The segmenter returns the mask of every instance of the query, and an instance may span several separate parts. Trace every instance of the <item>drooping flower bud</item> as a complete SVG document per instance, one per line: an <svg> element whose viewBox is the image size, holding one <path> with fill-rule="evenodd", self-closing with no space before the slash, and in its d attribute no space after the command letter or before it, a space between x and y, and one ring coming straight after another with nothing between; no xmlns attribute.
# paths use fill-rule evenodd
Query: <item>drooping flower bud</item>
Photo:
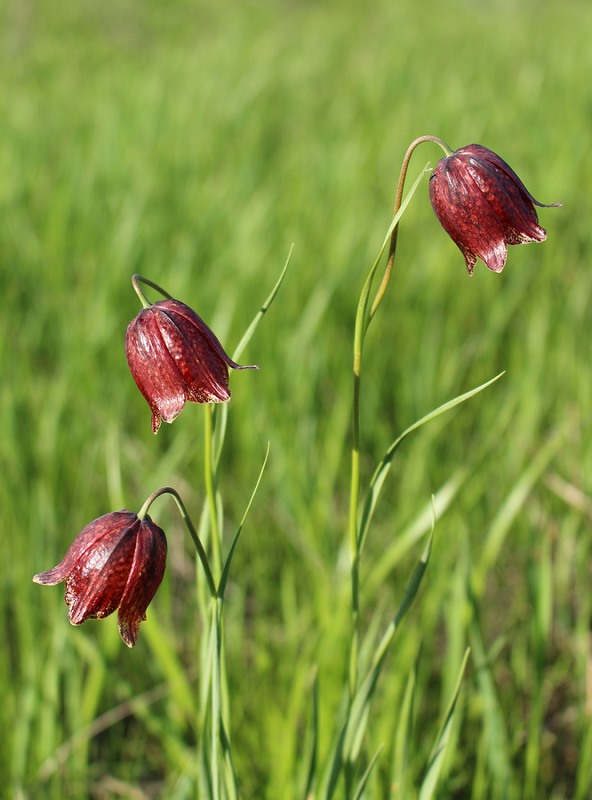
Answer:
<svg viewBox="0 0 592 800"><path fill-rule="evenodd" d="M146 611L164 576L167 548L165 534L147 515L143 520L128 510L106 514L87 525L77 536L61 562L51 570L34 575L33 580L41 585L54 585L66 580L65 601L69 608L69 621L77 626L89 618L104 618L118 609L118 623L120 635L127 646L132 647L136 644L140 624L145 618Z"/></svg>
<svg viewBox="0 0 592 800"><path fill-rule="evenodd" d="M507 260L507 245L545 241L547 233L539 224L535 205L541 207L559 206L558 202L547 206L535 200L509 165L495 153L482 145L471 144L457 150L439 161L430 178L430 199L439 221L464 255L469 276L473 273L477 258L481 259L491 271L501 272Z"/></svg>
<svg viewBox="0 0 592 800"><path fill-rule="evenodd" d="M126 334L126 353L129 367L136 384L147 401L152 412L152 429L155 434L163 421L170 423L179 415L187 401L198 403L220 403L230 399L228 368L239 369L258 369L255 365L240 366L231 360L214 334L198 315L184 303L173 299L166 299L143 309L129 325Z"/></svg>

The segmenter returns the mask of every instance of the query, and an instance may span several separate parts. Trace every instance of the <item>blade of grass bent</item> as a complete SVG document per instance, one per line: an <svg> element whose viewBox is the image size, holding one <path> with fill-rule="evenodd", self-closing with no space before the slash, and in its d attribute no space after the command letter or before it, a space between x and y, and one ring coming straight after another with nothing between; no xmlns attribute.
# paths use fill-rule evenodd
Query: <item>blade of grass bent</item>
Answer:
<svg viewBox="0 0 592 800"><path fill-rule="evenodd" d="M435 409L411 425L396 439L391 444L376 468L370 482L369 490L362 513L359 536L359 551L362 551L369 528L384 482L388 474L394 456L400 445L411 433L420 428L426 423L459 405L487 388L506 373L502 372L495 377L475 388L454 398Z"/></svg>
<svg viewBox="0 0 592 800"><path fill-rule="evenodd" d="M422 508L415 518L394 538L377 562L372 567L365 581L365 586L370 596L385 581L392 570L405 554L418 542L434 528L434 520L441 519L456 497L470 474L468 469L461 467L451 476Z"/></svg>

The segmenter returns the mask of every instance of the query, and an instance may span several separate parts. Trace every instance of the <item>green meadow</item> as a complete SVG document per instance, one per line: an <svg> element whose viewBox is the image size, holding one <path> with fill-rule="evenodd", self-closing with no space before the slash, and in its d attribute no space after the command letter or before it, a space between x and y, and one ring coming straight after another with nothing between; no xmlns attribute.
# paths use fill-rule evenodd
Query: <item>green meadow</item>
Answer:
<svg viewBox="0 0 592 800"><path fill-rule="evenodd" d="M146 1L6 0L0 9L0 370L0 528L1 534L0 797L22 800L146 799L379 800L585 800L592 795L592 382L591 365L592 5L576 0L375 0ZM139 510L152 490L174 485L198 525L204 502L204 408L191 403L154 437L148 407L129 374L124 347L125 328L140 309L130 278L142 274L197 311L232 354L290 259L284 281L239 360L260 370L231 373L226 438L216 477L224 520L222 550L227 555L270 447L267 462L233 557L224 603L222 651L225 707L235 786L208 784L199 755L208 721L199 715L206 689L203 574L175 506L161 498L149 513L168 535L167 571L132 650L118 638L116 615L73 628L68 621L63 588L35 586L31 576L56 565L81 528L109 510ZM352 629L349 543L353 330L360 291L389 229L401 161L410 142L425 133L439 136L455 148L478 141L508 160L537 200L563 206L538 210L548 241L511 248L504 272L492 274L480 261L470 279L460 252L433 216L425 174L401 219L393 278L366 338L361 389L361 490L364 495L375 468L397 435L439 406L503 373L497 382L411 433L396 451L369 529L360 565L360 680L391 621L404 609L358 722L343 738ZM428 142L413 154L406 188L443 153Z"/></svg>

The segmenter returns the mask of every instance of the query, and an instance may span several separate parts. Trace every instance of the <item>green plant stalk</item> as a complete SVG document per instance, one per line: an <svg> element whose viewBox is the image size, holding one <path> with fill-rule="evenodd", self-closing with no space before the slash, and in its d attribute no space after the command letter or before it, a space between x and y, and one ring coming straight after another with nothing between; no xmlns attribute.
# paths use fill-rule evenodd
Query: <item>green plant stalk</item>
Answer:
<svg viewBox="0 0 592 800"><path fill-rule="evenodd" d="M138 274L134 274L132 277L132 285L141 302L143 307L147 309L151 305L140 286L140 282L156 290L166 298L171 300L174 298L155 282Z"/></svg>
<svg viewBox="0 0 592 800"><path fill-rule="evenodd" d="M369 326L386 292L391 277L394 262L399 221L424 172L422 172L403 204L403 195L405 180L411 156L418 145L427 141L439 144L448 156L453 152L439 137L427 135L415 139L408 148L404 158L398 182L392 223L382 248L367 277L360 296L355 319L353 349L352 443L350 493L348 532L351 568L352 623L349 665L349 687L350 699L354 698L357 682L357 668L359 644L359 580L360 558L359 513L360 489L360 459L361 437L360 433L361 405L361 382L364 340ZM380 285L369 311L368 310L371 286L388 240L389 250L386 268Z"/></svg>
<svg viewBox="0 0 592 800"><path fill-rule="evenodd" d="M204 570L211 597L216 595L216 587L205 549L196 530L179 493L173 487L163 487L150 495L138 513L139 519L144 519L147 514L150 507L157 498L165 494L169 494L173 497L175 501L181 516L192 539L198 556Z"/></svg>
<svg viewBox="0 0 592 800"><path fill-rule="evenodd" d="M438 144L443 150L446 156L450 156L453 151L443 140L438 137L430 135L424 135L414 140L409 146L404 157L399 177L396 194L393 215L394 219L401 208L405 181L411 156L418 145L424 142L432 142ZM387 263L383 277L369 313L368 324L376 312L383 298L389 283L392 272L396 250L398 230L398 222L391 233Z"/></svg>
<svg viewBox="0 0 592 800"><path fill-rule="evenodd" d="M210 527L211 549L214 575L217 583L220 579L222 568L222 554L221 531L219 521L216 494L216 478L213 457L213 443L214 429L212 404L208 403L205 406L204 445L204 476Z"/></svg>
<svg viewBox="0 0 592 800"><path fill-rule="evenodd" d="M209 591L210 627L205 663L202 660L202 687L198 704L197 731L197 763L207 764L207 759L202 754L207 728L207 706L209 697L211 712L211 747L209 765L209 782L214 800L220 800L220 773L219 764L220 732L223 689L225 685L224 674L221 669L222 613L222 598L218 597L217 586L213 576L205 549L180 496L176 490L170 487L165 487L152 493L142 507L138 515L142 520L146 515L151 505L159 496L166 493L172 495L194 543L199 559L203 566ZM209 464L211 465L211 444L212 438L211 413L206 413L206 420L210 419L210 425L206 424L206 441L210 441L210 446L205 448L210 457ZM214 487L212 469L206 480L206 486ZM217 535L217 524L210 528L212 542ZM219 539L215 539L218 543L218 554L220 551ZM198 797L200 790L198 781L197 787Z"/></svg>

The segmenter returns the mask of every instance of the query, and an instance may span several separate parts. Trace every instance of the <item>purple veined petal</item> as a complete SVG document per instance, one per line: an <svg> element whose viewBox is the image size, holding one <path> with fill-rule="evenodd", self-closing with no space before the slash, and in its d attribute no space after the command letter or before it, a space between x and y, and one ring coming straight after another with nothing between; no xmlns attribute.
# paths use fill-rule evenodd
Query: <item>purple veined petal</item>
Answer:
<svg viewBox="0 0 592 800"><path fill-rule="evenodd" d="M494 168L504 175L507 180L502 181L515 184L521 191L534 205L545 208L557 207L561 207L561 203L546 204L536 200L510 165L496 153L483 145L473 144L464 147L457 151L458 154L467 154L488 163Z"/></svg>
<svg viewBox="0 0 592 800"><path fill-rule="evenodd" d="M147 608L161 583L165 572L167 548L165 533L147 517L141 524L135 543L135 550L128 580L119 605L118 622L120 636L127 646L132 647L136 644L140 624L145 618Z"/></svg>
<svg viewBox="0 0 592 800"><path fill-rule="evenodd" d="M103 618L114 612L119 605L127 583L133 559L137 534L140 527L140 520L136 517L135 523L122 532L115 532L104 537L96 548L89 549L85 558L78 562L67 580L65 601L69 608L69 619L72 624L78 625L90 618Z"/></svg>
<svg viewBox="0 0 592 800"><path fill-rule="evenodd" d="M504 172L495 166L476 162L472 159L467 162L467 172L473 179L486 197L504 230L504 236L508 244L518 244L545 241L547 231L538 224L538 216L529 194L522 185L509 180Z"/></svg>
<svg viewBox="0 0 592 800"><path fill-rule="evenodd" d="M230 367L235 370L250 369L258 369L258 365L239 365L230 358L214 333L201 318L188 305L176 300L164 300L155 304L167 311L178 327L185 331L187 327L195 328L201 336L221 359ZM181 319L174 319L177 317Z"/></svg>
<svg viewBox="0 0 592 800"><path fill-rule="evenodd" d="M126 334L126 354L130 371L140 391L148 403L152 413L152 427L154 434L159 430L161 419L170 424L182 411L187 400L185 381L168 349L162 337L157 318L158 312L155 305L147 309L143 309L128 327Z"/></svg>
<svg viewBox="0 0 592 800"><path fill-rule="evenodd" d="M450 157L440 161L430 180L430 194L434 210L441 224L464 255L468 273L472 274L477 257L482 259L492 271L501 271L505 263L507 251L503 228L488 200L463 167Z"/></svg>
<svg viewBox="0 0 592 800"><path fill-rule="evenodd" d="M177 368L183 377L184 383L189 399L199 403L216 402L226 402L230 397L228 367L225 361L220 357L207 338L194 326L187 323L180 315L161 310L158 319L160 333Z"/></svg>
<svg viewBox="0 0 592 800"><path fill-rule="evenodd" d="M136 514L126 510L118 512L112 512L104 515L91 522L77 535L60 563L53 569L36 574L33 578L33 582L44 585L55 585L65 580L71 572L77 562L84 557L87 551L101 541L102 537L112 532L116 535L126 528L132 525L137 518Z"/></svg>

